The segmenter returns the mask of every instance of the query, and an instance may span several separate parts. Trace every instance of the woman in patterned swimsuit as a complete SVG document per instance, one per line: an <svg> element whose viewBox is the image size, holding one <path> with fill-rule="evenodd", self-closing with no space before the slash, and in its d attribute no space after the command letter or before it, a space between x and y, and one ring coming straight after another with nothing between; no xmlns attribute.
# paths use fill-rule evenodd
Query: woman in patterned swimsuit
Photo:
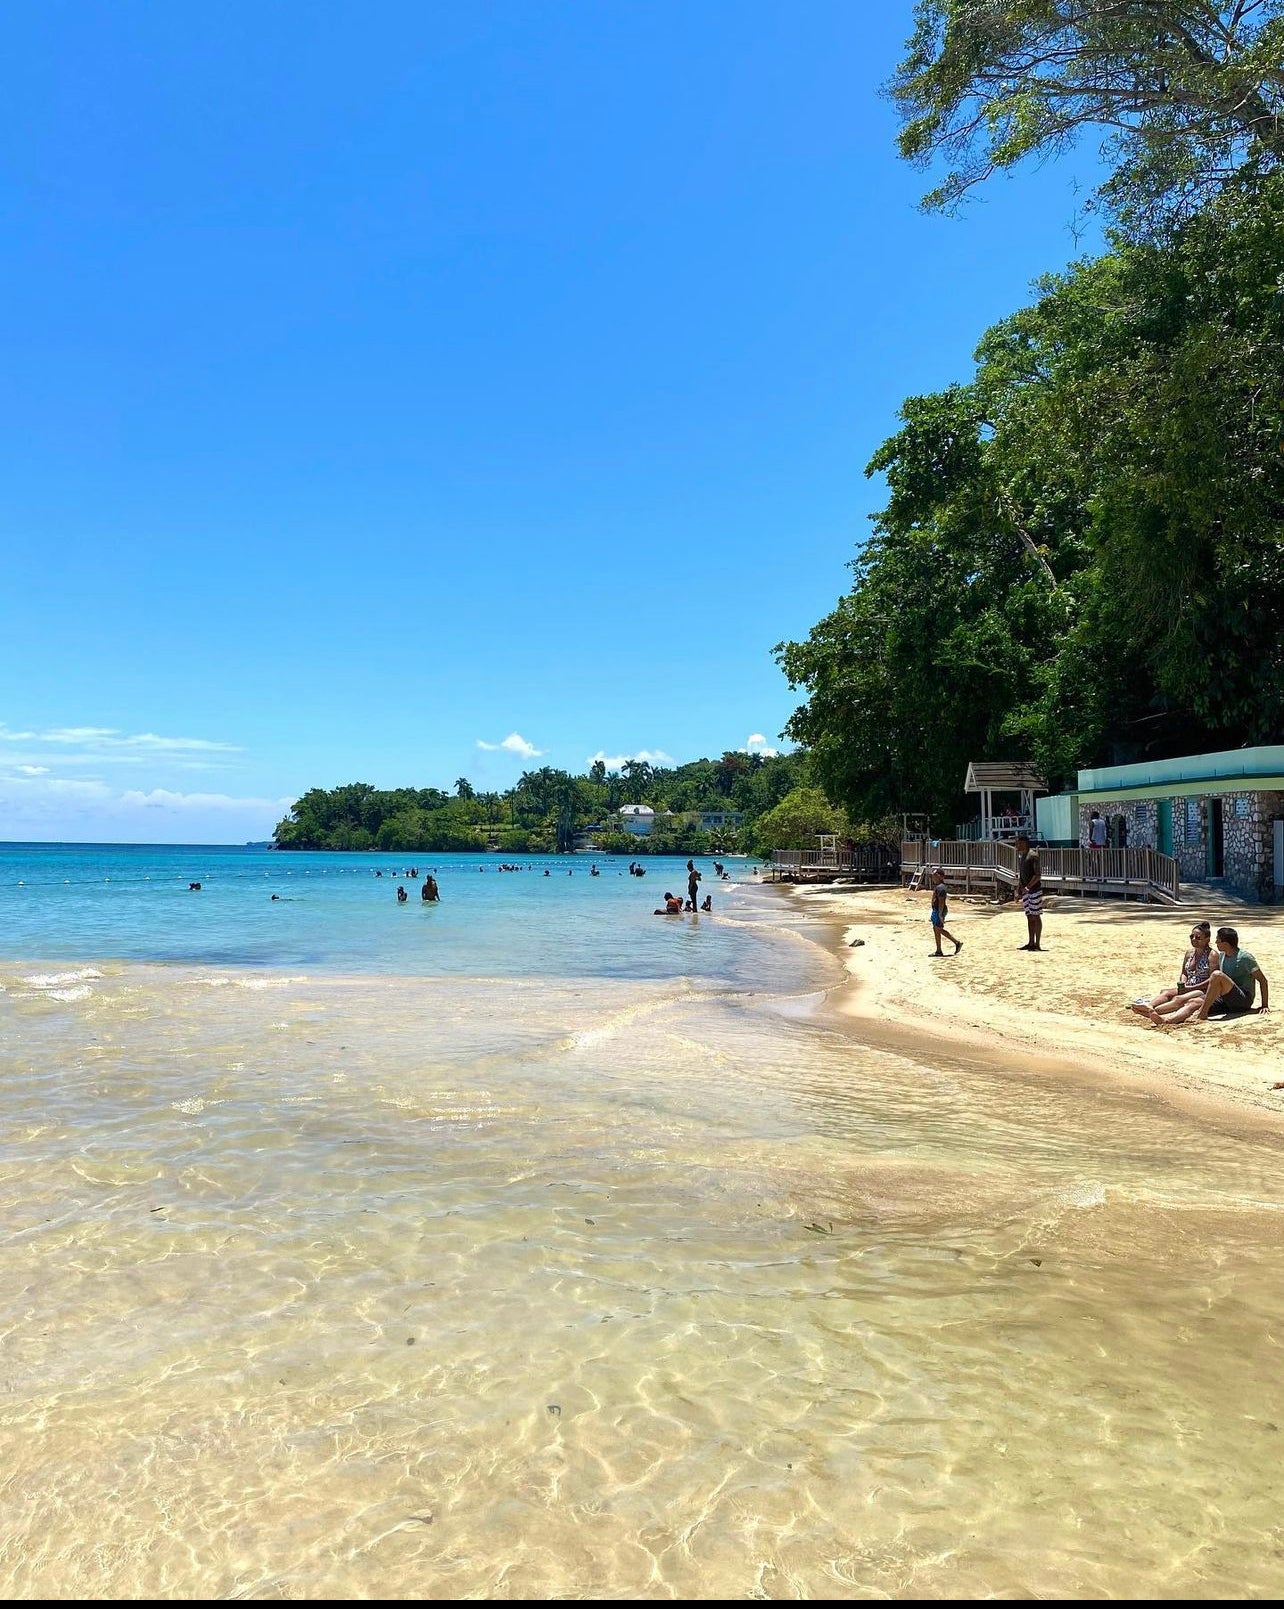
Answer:
<svg viewBox="0 0 1284 1609"><path fill-rule="evenodd" d="M1185 952L1177 984L1161 990L1149 1001L1142 999L1132 1001L1129 1008L1144 1016L1149 1016L1153 1010L1165 1015L1165 1007L1172 1009L1176 1003L1189 998L1192 993L1203 993L1214 965L1214 953L1212 949L1210 924L1203 920L1190 931L1190 948Z"/></svg>

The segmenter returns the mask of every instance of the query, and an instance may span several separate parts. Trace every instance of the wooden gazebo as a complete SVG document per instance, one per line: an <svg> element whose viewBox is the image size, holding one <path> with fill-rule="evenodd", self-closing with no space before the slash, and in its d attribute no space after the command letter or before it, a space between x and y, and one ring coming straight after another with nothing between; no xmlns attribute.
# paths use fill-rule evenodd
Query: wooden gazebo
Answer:
<svg viewBox="0 0 1284 1609"><path fill-rule="evenodd" d="M1017 761L969 762L965 783L965 792L981 794L980 837L983 841L1015 838L1020 832L1035 838L1035 794L1048 792L1047 784L1031 763ZM996 814L993 802L994 794L1019 796L1019 809Z"/></svg>

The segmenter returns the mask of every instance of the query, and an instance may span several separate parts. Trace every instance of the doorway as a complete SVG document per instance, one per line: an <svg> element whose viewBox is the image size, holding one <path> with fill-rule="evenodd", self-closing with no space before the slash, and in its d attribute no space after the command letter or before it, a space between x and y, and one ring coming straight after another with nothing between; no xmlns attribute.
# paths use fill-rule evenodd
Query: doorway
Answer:
<svg viewBox="0 0 1284 1609"><path fill-rule="evenodd" d="M1206 840L1206 875L1210 878L1221 878L1224 874L1224 836L1223 801L1220 797L1208 800Z"/></svg>

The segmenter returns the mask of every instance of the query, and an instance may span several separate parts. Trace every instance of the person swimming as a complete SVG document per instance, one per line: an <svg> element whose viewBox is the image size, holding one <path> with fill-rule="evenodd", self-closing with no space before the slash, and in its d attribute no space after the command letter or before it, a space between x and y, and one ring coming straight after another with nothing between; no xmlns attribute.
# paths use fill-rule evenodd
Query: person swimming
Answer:
<svg viewBox="0 0 1284 1609"><path fill-rule="evenodd" d="M398 902L403 903L408 900L408 895L404 886L399 885L396 891L396 897Z"/></svg>

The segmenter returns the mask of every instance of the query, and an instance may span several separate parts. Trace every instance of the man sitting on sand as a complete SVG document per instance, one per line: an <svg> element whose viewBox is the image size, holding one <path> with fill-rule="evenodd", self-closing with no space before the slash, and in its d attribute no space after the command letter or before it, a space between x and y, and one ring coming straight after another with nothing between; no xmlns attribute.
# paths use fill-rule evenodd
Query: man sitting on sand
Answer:
<svg viewBox="0 0 1284 1609"><path fill-rule="evenodd" d="M1256 988L1261 987L1261 1012L1269 1010L1269 983L1252 954L1239 948L1237 930L1225 925L1217 930L1216 947L1220 958L1218 967L1210 972L1207 984L1203 991L1193 992L1164 1013L1152 1007L1148 1013L1153 1024L1178 1023L1194 1019L1203 1021L1212 1016L1237 1016L1253 1011Z"/></svg>

